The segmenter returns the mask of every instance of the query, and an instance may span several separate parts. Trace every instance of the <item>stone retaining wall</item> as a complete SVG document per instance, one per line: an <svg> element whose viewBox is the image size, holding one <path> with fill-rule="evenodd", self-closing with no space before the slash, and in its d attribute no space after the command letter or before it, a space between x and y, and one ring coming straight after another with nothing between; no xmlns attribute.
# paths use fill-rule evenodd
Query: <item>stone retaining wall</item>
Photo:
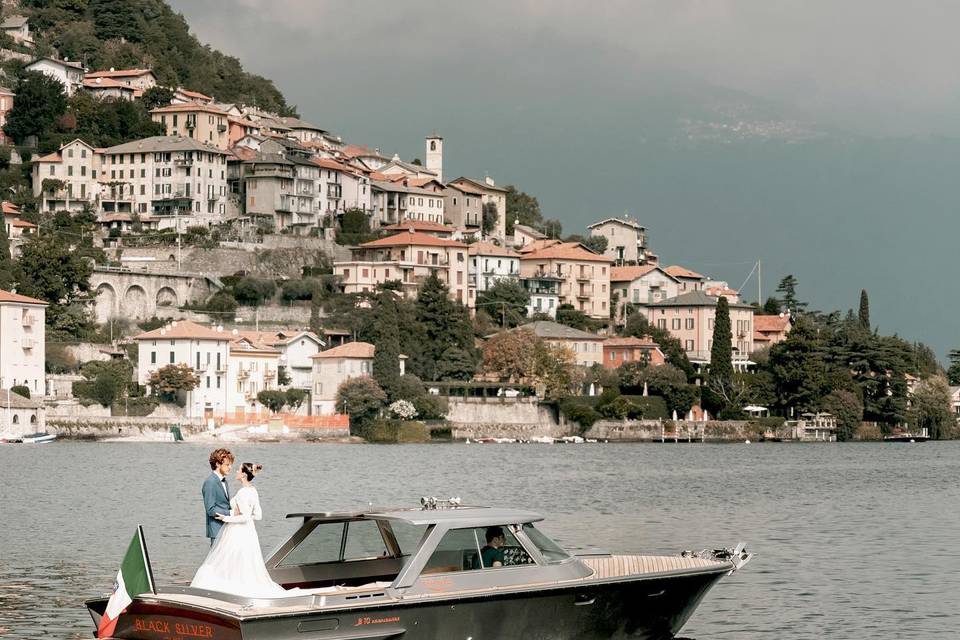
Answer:
<svg viewBox="0 0 960 640"><path fill-rule="evenodd" d="M49 418L47 422L47 430L57 433L59 437L84 439L91 438L123 437L133 435L154 435L159 436L169 433L174 421L150 417L116 417L110 416L91 418L58 416ZM205 429L202 418L182 419L176 421L184 436L195 434Z"/></svg>
<svg viewBox="0 0 960 640"><path fill-rule="evenodd" d="M558 423L552 406L542 404L535 398L483 398L471 397L465 398L452 396L448 398L449 411L446 419L450 425L452 438L462 440L488 437L522 439L545 436L560 437L567 434L568 429Z"/></svg>

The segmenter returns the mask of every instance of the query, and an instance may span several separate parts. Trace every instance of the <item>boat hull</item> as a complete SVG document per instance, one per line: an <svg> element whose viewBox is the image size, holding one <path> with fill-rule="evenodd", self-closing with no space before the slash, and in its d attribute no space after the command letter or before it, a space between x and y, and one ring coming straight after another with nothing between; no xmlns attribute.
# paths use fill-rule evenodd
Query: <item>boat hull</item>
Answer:
<svg viewBox="0 0 960 640"><path fill-rule="evenodd" d="M610 582L587 582L573 587L459 597L419 599L396 605L388 604L344 610L300 612L286 614L255 616L238 620L208 611L173 609L169 605L137 602L120 618L114 638L125 640L157 640L171 637L206 638L213 640L286 640L294 638L317 640L340 640L402 637L406 640L448 640L452 638L494 638L498 640L590 640L626 638L645 640L664 640L674 637L709 590L726 573L714 571ZM91 611L100 608L91 602Z"/></svg>

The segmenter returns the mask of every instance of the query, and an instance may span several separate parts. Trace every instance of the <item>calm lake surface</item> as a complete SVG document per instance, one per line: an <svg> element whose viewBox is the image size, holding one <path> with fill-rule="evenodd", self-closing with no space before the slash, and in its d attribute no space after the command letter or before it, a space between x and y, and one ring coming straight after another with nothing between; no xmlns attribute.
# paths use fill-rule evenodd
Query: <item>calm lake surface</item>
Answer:
<svg viewBox="0 0 960 640"><path fill-rule="evenodd" d="M615 551L666 552L732 545L743 539L758 556L740 572L722 581L707 597L681 634L698 640L824 638L860 639L955 638L960 634L960 441L922 444L766 444L402 445L396 446L268 444L234 447L240 461L259 461L266 468L257 481L265 516L258 529L265 552L280 544L293 526L282 518L288 512L376 505L417 505L420 495L461 495L467 503L492 503L538 510L548 518L543 527L568 547L597 547ZM208 473L208 446L122 443L110 444L61 442L40 446L0 446L0 638L92 638L92 625L81 600L111 589L122 554L138 523L143 523L158 583L189 580L207 551L199 486Z"/></svg>

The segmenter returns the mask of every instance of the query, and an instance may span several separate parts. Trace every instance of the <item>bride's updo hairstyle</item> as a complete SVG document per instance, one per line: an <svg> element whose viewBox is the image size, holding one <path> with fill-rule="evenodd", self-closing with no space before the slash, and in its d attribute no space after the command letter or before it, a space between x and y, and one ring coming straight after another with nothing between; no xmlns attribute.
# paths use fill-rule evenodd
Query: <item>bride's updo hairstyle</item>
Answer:
<svg viewBox="0 0 960 640"><path fill-rule="evenodd" d="M263 467L261 464L257 464L249 462L244 462L241 466L241 471L246 477L249 482L253 481L255 476L261 471Z"/></svg>

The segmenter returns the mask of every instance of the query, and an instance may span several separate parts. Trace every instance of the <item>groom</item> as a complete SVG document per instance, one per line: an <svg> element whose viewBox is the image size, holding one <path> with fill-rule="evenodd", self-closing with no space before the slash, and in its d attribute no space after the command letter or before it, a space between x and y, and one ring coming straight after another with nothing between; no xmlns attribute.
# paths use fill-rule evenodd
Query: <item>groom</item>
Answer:
<svg viewBox="0 0 960 640"><path fill-rule="evenodd" d="M216 515L230 515L230 491L227 477L234 461L234 455L228 449L218 448L209 455L209 462L212 472L206 479L202 486L202 494L206 517L206 535L212 545L223 524Z"/></svg>

